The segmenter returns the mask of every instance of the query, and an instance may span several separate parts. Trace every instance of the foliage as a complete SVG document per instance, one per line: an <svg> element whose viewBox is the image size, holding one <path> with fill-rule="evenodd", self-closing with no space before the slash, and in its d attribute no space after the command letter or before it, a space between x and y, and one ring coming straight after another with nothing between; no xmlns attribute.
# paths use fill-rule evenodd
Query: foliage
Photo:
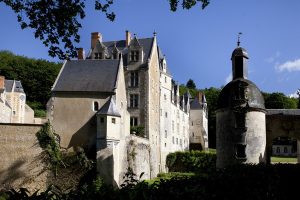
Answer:
<svg viewBox="0 0 300 200"><path fill-rule="evenodd" d="M131 126L130 129L130 133L133 134L138 135L136 136L144 137L144 126Z"/></svg>
<svg viewBox="0 0 300 200"><path fill-rule="evenodd" d="M186 87L189 89L196 89L196 85L192 79L189 79L186 84Z"/></svg>
<svg viewBox="0 0 300 200"><path fill-rule="evenodd" d="M297 157L284 157L272 156L271 159L271 163L297 163Z"/></svg>
<svg viewBox="0 0 300 200"><path fill-rule="evenodd" d="M274 93L263 93L263 94L265 101L265 107L268 109L296 109L297 107L297 99L293 98L290 98L284 95L283 93L276 92Z"/></svg>
<svg viewBox="0 0 300 200"><path fill-rule="evenodd" d="M26 94L26 100L28 105L35 110L45 110L46 104L50 97L50 91L53 84L58 74L61 67L61 63L57 63L49 62L45 60L36 59L32 59L22 56L18 56L8 51L0 51L0 65L1 75L5 75L6 79L19 80L22 82L22 85Z"/></svg>
<svg viewBox="0 0 300 200"><path fill-rule="evenodd" d="M179 87L179 95L183 96L181 95L183 95L188 91L191 95L193 98L194 98L199 90L197 89L190 89L185 86L186 85L181 84Z"/></svg>
<svg viewBox="0 0 300 200"><path fill-rule="evenodd" d="M197 173L210 171L215 170L216 162L216 154L214 153L210 153L203 151L186 151L184 152L177 152L171 153L167 155L166 164L170 172L193 172Z"/></svg>
<svg viewBox="0 0 300 200"><path fill-rule="evenodd" d="M85 16L85 10L86 0L58 0L54 1L48 0L0 0L0 4L2 2L13 10L17 15L17 19L22 29L28 28L33 29L34 37L42 41L44 45L48 48L49 55L53 57L57 57L62 60L71 58L77 56L76 46L80 41L79 29L82 28L81 21ZM109 20L114 21L116 16L114 12L109 10L115 0L95 0L95 9L105 14ZM197 4L197 2L202 2L202 10L209 4L209 0L182 0L182 5L183 9L189 9ZM171 10L176 11L178 6L179 0L169 0Z"/></svg>
<svg viewBox="0 0 300 200"><path fill-rule="evenodd" d="M51 168L55 171L55 175L57 175L57 168L60 166L64 166L65 168L65 165L62 159L62 154L60 150L60 146L59 144L60 140L59 135L58 135L53 131L51 126L49 122L47 124L46 122L39 132L36 133L36 136L39 142L40 147L47 153L49 162L50 162L51 166Z"/></svg>

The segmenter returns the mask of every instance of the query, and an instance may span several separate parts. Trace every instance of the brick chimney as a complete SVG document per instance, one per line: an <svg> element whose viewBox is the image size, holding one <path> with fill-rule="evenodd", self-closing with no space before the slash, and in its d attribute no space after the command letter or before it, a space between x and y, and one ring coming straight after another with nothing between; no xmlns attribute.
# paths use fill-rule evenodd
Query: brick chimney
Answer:
<svg viewBox="0 0 300 200"><path fill-rule="evenodd" d="M5 82L5 77L4 76L0 76L0 90L5 88L5 84L4 86Z"/></svg>
<svg viewBox="0 0 300 200"><path fill-rule="evenodd" d="M101 33L97 32L93 32L92 34L91 32L91 47L93 50L96 45L96 43L99 39L101 43L102 41L102 37Z"/></svg>
<svg viewBox="0 0 300 200"><path fill-rule="evenodd" d="M78 51L77 55L78 53L78 60L84 60L85 58L85 52L83 48L79 48Z"/></svg>
<svg viewBox="0 0 300 200"><path fill-rule="evenodd" d="M128 47L130 43L131 39L131 34L127 29L126 32L126 47Z"/></svg>

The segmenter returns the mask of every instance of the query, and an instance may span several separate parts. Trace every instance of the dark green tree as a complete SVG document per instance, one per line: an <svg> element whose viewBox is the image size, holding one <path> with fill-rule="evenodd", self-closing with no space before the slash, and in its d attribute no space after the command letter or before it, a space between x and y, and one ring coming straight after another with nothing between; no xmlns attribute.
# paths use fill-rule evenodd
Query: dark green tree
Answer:
<svg viewBox="0 0 300 200"><path fill-rule="evenodd" d="M268 109L296 109L297 107L297 99L293 98L290 98L283 94L284 93L274 92L276 93L266 94L268 93L263 93L265 100L265 107Z"/></svg>
<svg viewBox="0 0 300 200"><path fill-rule="evenodd" d="M85 16L85 8L86 0L9 0L0 0L0 4L2 2L13 10L17 15L17 19L22 29L29 28L33 29L34 33L34 37L40 39L47 48L50 56L55 57L57 56L60 59L66 59L74 57L77 55L76 46L80 41L79 31L82 26L81 21ZM181 4L183 9L189 9L198 3L202 3L202 10L209 4L209 0L169 0L171 10L176 11L179 3ZM114 21L116 16L114 12L109 10L114 1L115 0L94 0L95 6L95 10L97 10L104 13L109 20Z"/></svg>
<svg viewBox="0 0 300 200"><path fill-rule="evenodd" d="M186 84L186 87L189 89L196 89L196 85L192 79L189 79Z"/></svg>
<svg viewBox="0 0 300 200"><path fill-rule="evenodd" d="M31 59L26 57L14 55L14 54L8 51L0 51L0 67L1 75L3 75L8 79L17 80L21 80L24 90L27 96L27 102L34 110L38 109L44 109L47 102L50 97L50 91L53 84L57 76L62 65L61 63L55 63L44 60L38 59Z"/></svg>

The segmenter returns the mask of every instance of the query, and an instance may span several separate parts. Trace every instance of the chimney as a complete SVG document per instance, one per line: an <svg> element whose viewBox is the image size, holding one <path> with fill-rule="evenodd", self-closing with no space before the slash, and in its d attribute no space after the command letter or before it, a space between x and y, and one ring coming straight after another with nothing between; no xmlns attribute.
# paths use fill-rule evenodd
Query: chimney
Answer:
<svg viewBox="0 0 300 200"><path fill-rule="evenodd" d="M126 32L126 47L128 47L130 43L131 39L131 34L127 29Z"/></svg>
<svg viewBox="0 0 300 200"><path fill-rule="evenodd" d="M200 92L197 93L198 102L201 103L202 103L203 94Z"/></svg>
<svg viewBox="0 0 300 200"><path fill-rule="evenodd" d="M78 51L77 55L78 53L78 60L84 60L85 58L85 52L83 48L79 48Z"/></svg>
<svg viewBox="0 0 300 200"><path fill-rule="evenodd" d="M96 45L96 43L99 39L101 43L102 41L102 37L101 33L97 32L93 32L92 34L91 32L91 49L94 49Z"/></svg>
<svg viewBox="0 0 300 200"><path fill-rule="evenodd" d="M5 81L5 77L4 76L0 76L0 90L6 88L4 87Z"/></svg>

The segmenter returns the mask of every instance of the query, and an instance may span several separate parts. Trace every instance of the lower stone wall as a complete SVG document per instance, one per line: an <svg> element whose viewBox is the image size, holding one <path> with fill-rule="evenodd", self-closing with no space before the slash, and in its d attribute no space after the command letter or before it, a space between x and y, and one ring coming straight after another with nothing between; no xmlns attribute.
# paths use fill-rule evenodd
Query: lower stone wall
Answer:
<svg viewBox="0 0 300 200"><path fill-rule="evenodd" d="M150 179L151 177L150 151L150 149L149 140L147 139L132 135L127 138L127 152L128 166L132 168L134 173L139 177L141 173L144 173L141 179L143 180L146 179Z"/></svg>
<svg viewBox="0 0 300 200"><path fill-rule="evenodd" d="M0 190L5 189L25 187L31 191L35 191L38 189L44 189L47 184L47 173L45 169L44 163L42 161L42 150L39 145L35 134L39 131L42 125L32 124L16 124L0 123L0 155L1 159L0 164Z"/></svg>

